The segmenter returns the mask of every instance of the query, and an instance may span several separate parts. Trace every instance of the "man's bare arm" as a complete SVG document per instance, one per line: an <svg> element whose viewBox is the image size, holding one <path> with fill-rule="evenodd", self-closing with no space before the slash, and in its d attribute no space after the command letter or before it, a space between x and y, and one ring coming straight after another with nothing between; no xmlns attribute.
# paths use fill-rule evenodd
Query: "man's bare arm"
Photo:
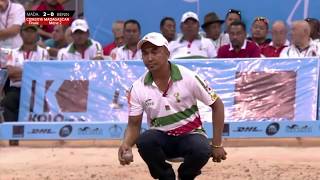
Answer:
<svg viewBox="0 0 320 180"><path fill-rule="evenodd" d="M132 161L133 163L132 147L136 142L140 134L141 125L142 117L142 113L141 115L135 116L129 116L128 125L128 126L125 133L123 141L118 151L118 159L121 165L129 165Z"/></svg>
<svg viewBox="0 0 320 180"><path fill-rule="evenodd" d="M211 105L213 116L212 114L213 121L212 119L213 131L214 131L213 136L212 142L213 146L212 153L212 161L215 162L221 162L221 160L226 160L226 156L227 154L222 145L222 136L224 124L224 107L223 103L220 98L217 98L215 102Z"/></svg>
<svg viewBox="0 0 320 180"><path fill-rule="evenodd" d="M38 34L42 36L44 36L48 38L52 38L52 33L47 32L39 28L38 30Z"/></svg>
<svg viewBox="0 0 320 180"><path fill-rule="evenodd" d="M224 107L223 103L219 97L211 106L212 110L212 116L213 134L214 132L212 141L213 145L220 146L222 143L222 136L224 124Z"/></svg>
<svg viewBox="0 0 320 180"><path fill-rule="evenodd" d="M0 30L0 40L5 40L9 38L13 37L20 33L20 25L12 25L11 27L4 29Z"/></svg>
<svg viewBox="0 0 320 180"><path fill-rule="evenodd" d="M135 144L140 134L140 133L142 118L143 114L136 116L129 116L128 125L128 126L125 133L124 137L123 142L131 147Z"/></svg>

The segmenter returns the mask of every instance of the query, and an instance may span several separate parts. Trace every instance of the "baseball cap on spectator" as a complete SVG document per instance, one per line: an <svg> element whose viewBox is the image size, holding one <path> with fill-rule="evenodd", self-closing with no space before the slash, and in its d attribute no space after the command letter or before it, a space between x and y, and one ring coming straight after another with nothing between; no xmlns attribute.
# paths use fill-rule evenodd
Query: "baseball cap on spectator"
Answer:
<svg viewBox="0 0 320 180"><path fill-rule="evenodd" d="M234 13L232 14L236 14L240 17L240 21L242 19L241 15L241 11L239 10L233 9L229 9L226 15L226 19L228 16L228 15Z"/></svg>
<svg viewBox="0 0 320 180"><path fill-rule="evenodd" d="M183 14L181 19L181 23L184 23L187 19L191 18L194 19L199 22L199 19L197 14L193 12L189 11L190 12L187 12Z"/></svg>
<svg viewBox="0 0 320 180"><path fill-rule="evenodd" d="M72 22L71 27L71 29L72 33L73 33L78 30L80 30L84 32L87 32L89 29L89 27L87 23L84 19L76 19L76 20Z"/></svg>
<svg viewBox="0 0 320 180"><path fill-rule="evenodd" d="M38 26L36 25L23 23L21 26L21 31L23 31L30 28L35 30L36 32L38 30Z"/></svg>
<svg viewBox="0 0 320 180"><path fill-rule="evenodd" d="M215 12L210 12L212 13L209 13L205 16L204 21L204 23L201 27L204 29L208 26L214 23L218 23L223 24L224 22L224 20L220 20L218 16Z"/></svg>
<svg viewBox="0 0 320 180"><path fill-rule="evenodd" d="M304 20L308 22L315 21L315 22L318 21L316 18L311 18L309 17Z"/></svg>
<svg viewBox="0 0 320 180"><path fill-rule="evenodd" d="M168 45L169 44L166 38L160 33L154 32L152 32L147 34L138 42L137 47L139 49L141 49L142 45L147 42L149 42L154 45L159 47L163 46L166 47L169 52Z"/></svg>
<svg viewBox="0 0 320 180"><path fill-rule="evenodd" d="M257 21L261 21L265 23L268 28L269 24L269 20L265 17L256 17L253 22L254 23Z"/></svg>
<svg viewBox="0 0 320 180"><path fill-rule="evenodd" d="M315 28L318 29L319 29L320 23L320 21L318 19L314 18L311 18L309 17L303 20L307 21L306 22L315 24Z"/></svg>

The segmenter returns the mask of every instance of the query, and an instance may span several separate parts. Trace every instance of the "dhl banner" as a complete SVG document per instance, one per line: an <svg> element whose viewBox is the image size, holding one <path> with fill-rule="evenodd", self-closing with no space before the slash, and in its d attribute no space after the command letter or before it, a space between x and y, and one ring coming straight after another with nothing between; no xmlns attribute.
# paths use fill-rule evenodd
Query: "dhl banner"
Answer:
<svg viewBox="0 0 320 180"><path fill-rule="evenodd" d="M123 123L127 122L127 115L128 109L126 96L133 82L146 71L142 60L135 61L56 61L26 62L24 66L20 104L19 121L26 122L103 122ZM210 84L224 102L227 122L260 121L316 121L317 109L318 79L318 58L305 59L269 59L213 60L182 60L173 62L187 67L196 72ZM206 123L211 121L211 115L210 108L199 103L202 118Z"/></svg>
<svg viewBox="0 0 320 180"><path fill-rule="evenodd" d="M119 139L123 138L127 123L115 122L116 123L108 122L58 122L54 123L50 122L40 122L36 123L32 122L12 122L8 123L0 123L0 140L18 139L25 140L47 139L52 140L71 139L75 140L80 139ZM229 122L224 124L223 135L224 138L262 138L305 137L320 137L320 121L298 121L292 122L288 121L272 122L265 122ZM203 125L209 138L213 138L212 123L206 121ZM145 131L148 127L146 123L142 124L141 132Z"/></svg>

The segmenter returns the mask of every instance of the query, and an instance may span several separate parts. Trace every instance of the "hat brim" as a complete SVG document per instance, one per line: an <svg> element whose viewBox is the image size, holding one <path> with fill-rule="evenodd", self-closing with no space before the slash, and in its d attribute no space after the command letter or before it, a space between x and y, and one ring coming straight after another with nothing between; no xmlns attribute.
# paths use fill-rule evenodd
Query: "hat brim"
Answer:
<svg viewBox="0 0 320 180"><path fill-rule="evenodd" d="M189 17L187 18L183 21L180 22L183 23L187 21L188 19L192 19L198 22L200 21L196 18L194 17Z"/></svg>
<svg viewBox="0 0 320 180"><path fill-rule="evenodd" d="M31 26L33 25L29 26L25 26L21 29L23 30L30 29L32 29L36 31L38 30L38 27L36 26Z"/></svg>
<svg viewBox="0 0 320 180"><path fill-rule="evenodd" d="M224 22L224 20L214 20L216 21L211 21L207 22L200 26L204 29L208 26L212 24L217 23L223 24Z"/></svg>
<svg viewBox="0 0 320 180"><path fill-rule="evenodd" d="M141 49L141 48L144 43L148 42L154 45L159 47L164 46L166 46L161 43L153 42L149 40L143 39L139 41L137 45L137 48L140 49Z"/></svg>
<svg viewBox="0 0 320 180"><path fill-rule="evenodd" d="M72 33L76 32L78 30L85 32L89 31L88 30L87 28L78 28L70 30L72 31Z"/></svg>

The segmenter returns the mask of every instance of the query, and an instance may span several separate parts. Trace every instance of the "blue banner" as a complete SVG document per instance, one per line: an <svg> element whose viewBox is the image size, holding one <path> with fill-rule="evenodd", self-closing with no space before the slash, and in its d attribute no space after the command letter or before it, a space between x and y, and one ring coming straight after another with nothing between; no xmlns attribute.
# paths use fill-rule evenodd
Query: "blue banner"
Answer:
<svg viewBox="0 0 320 180"><path fill-rule="evenodd" d="M23 72L19 121L40 122L59 122L63 121L76 122L127 122L127 115L128 109L126 96L133 82L147 70L141 61L58 61L32 62L25 63ZM318 59L313 58L305 59L253 59L231 60L182 60L173 62L189 68L202 76L222 99L225 105L226 121L280 121L284 120L295 121L316 121L318 84ZM200 111L203 121L210 122L212 117L210 108L199 103Z"/></svg>

